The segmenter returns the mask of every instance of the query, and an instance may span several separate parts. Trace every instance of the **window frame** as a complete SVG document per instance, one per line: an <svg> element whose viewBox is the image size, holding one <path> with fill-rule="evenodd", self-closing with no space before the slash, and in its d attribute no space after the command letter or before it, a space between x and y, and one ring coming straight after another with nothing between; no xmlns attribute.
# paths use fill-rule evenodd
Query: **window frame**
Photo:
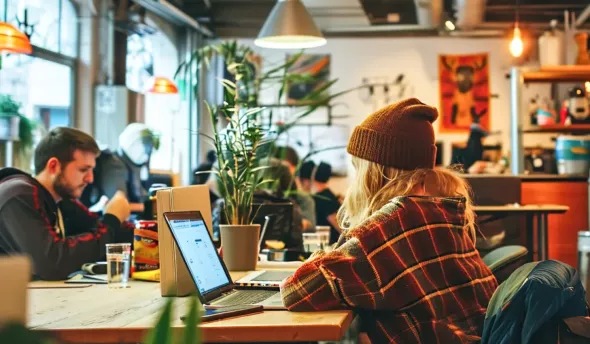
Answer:
<svg viewBox="0 0 590 344"><path fill-rule="evenodd" d="M58 5L58 40L57 51L50 50L31 43L32 48L32 52L29 56L52 62L58 64L63 65L70 68L70 101L68 121L70 127L76 127L76 117L75 113L78 103L78 96L77 91L79 82L78 75L79 56L81 52L80 41L81 24L79 19L80 13L79 5L74 0L59 0ZM64 1L68 1L70 5L74 7L76 22L76 53L74 57L61 53L62 35L61 36L63 6ZM8 0L1 0L4 13L2 20L6 22L8 13Z"/></svg>

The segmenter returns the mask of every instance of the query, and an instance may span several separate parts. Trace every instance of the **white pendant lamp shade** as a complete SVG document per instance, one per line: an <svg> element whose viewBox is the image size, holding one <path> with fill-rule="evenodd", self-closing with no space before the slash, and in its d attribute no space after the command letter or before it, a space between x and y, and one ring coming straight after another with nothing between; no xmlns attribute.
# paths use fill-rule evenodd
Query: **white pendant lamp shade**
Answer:
<svg viewBox="0 0 590 344"><path fill-rule="evenodd" d="M264 48L285 49L300 49L318 47L326 44L326 40L316 25L313 19L300 0L278 0L271 12L255 41L256 45Z"/></svg>

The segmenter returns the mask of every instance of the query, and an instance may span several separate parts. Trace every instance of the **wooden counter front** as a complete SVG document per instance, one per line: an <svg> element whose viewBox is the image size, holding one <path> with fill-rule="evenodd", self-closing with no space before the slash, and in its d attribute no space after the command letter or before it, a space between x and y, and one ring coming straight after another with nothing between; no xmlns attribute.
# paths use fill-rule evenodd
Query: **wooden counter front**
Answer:
<svg viewBox="0 0 590 344"><path fill-rule="evenodd" d="M521 185L521 204L556 204L565 205L570 208L567 213L559 215L553 215L549 216L549 231L548 235L549 251L549 259L554 259L559 260L572 266L577 267L577 238L578 232L588 230L588 182L579 180L570 180L556 179L555 181L547 180L539 181L523 178Z"/></svg>

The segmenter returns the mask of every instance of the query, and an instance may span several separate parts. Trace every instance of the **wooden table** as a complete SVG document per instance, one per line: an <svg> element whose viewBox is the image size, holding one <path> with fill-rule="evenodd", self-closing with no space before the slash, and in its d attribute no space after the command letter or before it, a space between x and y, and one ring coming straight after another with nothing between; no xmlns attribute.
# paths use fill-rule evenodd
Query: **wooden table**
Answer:
<svg viewBox="0 0 590 344"><path fill-rule="evenodd" d="M130 281L130 288L113 290L104 285L95 285L85 288L51 289L29 289L29 328L49 333L68 343L140 343L147 332L155 323L166 299L161 297L158 283L148 282ZM353 311L340 311L301 313L282 311L264 311L266 312L204 323L201 328L204 341L220 343L253 342L340 341L353 320ZM174 305L174 314L173 327L181 332L183 325L179 317L186 312L187 298L176 298ZM245 273L231 273L234 280Z"/></svg>
<svg viewBox="0 0 590 344"><path fill-rule="evenodd" d="M478 216L489 216L477 222L481 224L497 220L508 216L523 215L526 217L526 225L527 247L529 251L529 260L533 261L534 247L534 235L537 235L538 260L546 260L548 257L548 216L551 214L562 214L569 211L569 207L561 205L515 205L493 206L476 206L475 211Z"/></svg>

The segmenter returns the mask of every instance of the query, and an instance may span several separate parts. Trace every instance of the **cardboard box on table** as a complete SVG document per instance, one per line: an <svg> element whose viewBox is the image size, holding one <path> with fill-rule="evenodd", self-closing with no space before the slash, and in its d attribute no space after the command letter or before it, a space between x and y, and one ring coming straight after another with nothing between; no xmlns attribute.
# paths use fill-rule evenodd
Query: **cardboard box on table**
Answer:
<svg viewBox="0 0 590 344"><path fill-rule="evenodd" d="M196 288L167 224L163 216L164 213L178 211L200 211L210 232L212 231L212 220L209 188L205 185L198 185L194 186L179 187L161 190L157 192L157 217L159 237L160 277L161 296L187 296L196 292Z"/></svg>

